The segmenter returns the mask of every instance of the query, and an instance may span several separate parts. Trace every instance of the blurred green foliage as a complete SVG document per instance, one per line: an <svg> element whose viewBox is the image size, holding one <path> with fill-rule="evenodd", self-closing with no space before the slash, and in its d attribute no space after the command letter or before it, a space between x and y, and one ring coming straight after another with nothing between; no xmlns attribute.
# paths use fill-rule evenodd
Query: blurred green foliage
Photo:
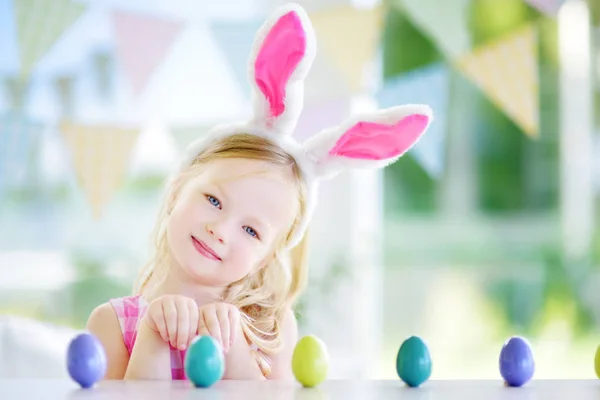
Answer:
<svg viewBox="0 0 600 400"><path fill-rule="evenodd" d="M470 105L472 113L463 117L472 119L472 131L451 132L450 135L470 135L475 162L478 211L488 215L510 213L558 213L559 181L558 102L558 58L557 21L540 13L521 0L472 0L469 12L469 28L472 48L482 46L503 36L530 22L537 28L539 45L540 112L541 136L537 139L530 138L517 126L478 89ZM491 300L501 309L509 328L529 332L537 326L538 316L557 311L556 303L571 307L570 313L576 332L588 331L599 321L594 321L588 305L581 298L581 287L586 273L577 275L572 271L586 271L600 264L600 243L596 244L590 259L566 261L556 243L544 243L540 249L532 248L522 259L525 265L532 259L544 268L544 279L538 282L523 281L518 277L492 280L486 287ZM383 73L384 80L444 59L434 43L416 27L400 7L392 8L386 17L383 36ZM385 214L398 216L424 213L435 214L439 208L438 193L442 182L431 179L412 157L407 156L385 170ZM513 263L518 256L516 249L506 248L500 253L492 243L490 249L500 262L504 259ZM487 253L486 249L469 250L469 248L452 250L455 255L462 255L464 263L469 263L470 256ZM451 94L467 89L465 85L472 85L469 79L452 79ZM600 2L590 1L594 22L600 22ZM393 246L393 237L388 245Z"/></svg>

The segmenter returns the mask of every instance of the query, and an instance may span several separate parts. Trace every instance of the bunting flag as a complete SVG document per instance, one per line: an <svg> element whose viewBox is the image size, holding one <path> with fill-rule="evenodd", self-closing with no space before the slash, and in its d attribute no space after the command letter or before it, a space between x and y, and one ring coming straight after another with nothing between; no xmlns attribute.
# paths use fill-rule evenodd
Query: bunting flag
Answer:
<svg viewBox="0 0 600 400"><path fill-rule="evenodd" d="M331 63L343 76L350 90L354 93L360 92L365 87L364 80L366 69L375 58L378 47L383 18L383 6L379 6L369 9L361 9L355 8L351 5L341 5L310 13L310 18L314 27L318 42L323 48Z"/></svg>
<svg viewBox="0 0 600 400"><path fill-rule="evenodd" d="M475 82L494 104L505 112L523 131L531 137L537 137L539 133L539 80L537 56L537 37L535 29L531 24L523 28L519 29L503 38L477 49L458 60L458 66L468 78Z"/></svg>
<svg viewBox="0 0 600 400"><path fill-rule="evenodd" d="M0 0L0 74L12 75L19 73L19 60L17 42L18 44L13 6L13 0Z"/></svg>
<svg viewBox="0 0 600 400"><path fill-rule="evenodd" d="M41 122L35 121L24 115L19 113L8 113L0 116L0 195L9 187L22 184L26 179L28 171L28 166L31 165L32 158L36 156L36 149L40 141L41 134L43 130L43 126Z"/></svg>
<svg viewBox="0 0 600 400"><path fill-rule="evenodd" d="M68 122L63 122L60 127L61 132L71 152L73 165L79 182L92 209L94 218L100 218L103 209L110 200L113 194L123 182L129 165L130 156L140 130L104 125L81 125Z"/></svg>
<svg viewBox="0 0 600 400"><path fill-rule="evenodd" d="M166 56L174 42L182 30L183 26L182 22L122 12L116 12L112 14L117 45L118 56L132 86L133 93L136 98L145 88L153 74Z"/></svg>
<svg viewBox="0 0 600 400"><path fill-rule="evenodd" d="M554 17L557 15L561 7L565 2L565 0L526 0L530 5L534 7L539 11L549 16Z"/></svg>
<svg viewBox="0 0 600 400"><path fill-rule="evenodd" d="M471 47L471 42L469 28L468 15L472 0L454 0L450 1L428 0L400 0L396 4L402 6L413 23L429 36L430 38L448 58L454 59L468 52Z"/></svg>
<svg viewBox="0 0 600 400"><path fill-rule="evenodd" d="M69 27L82 15L86 8L84 4L70 0L15 0L14 4L20 57L20 69L22 76L29 76L36 64Z"/></svg>
<svg viewBox="0 0 600 400"><path fill-rule="evenodd" d="M384 108L407 104L428 104L433 110L434 118L426 133L413 147L409 152L432 178L440 178L443 172L445 163L445 148L447 133L449 90L449 81L450 73L448 67L443 64L433 64L396 77L384 82L384 86L379 90L376 96L379 107Z"/></svg>
<svg viewBox="0 0 600 400"><path fill-rule="evenodd" d="M250 88L248 80L248 66L249 58L256 33L259 29L264 21L261 19L252 20L234 21L216 21L211 23L210 28L216 42L232 69L232 71L241 90L247 98L250 98Z"/></svg>

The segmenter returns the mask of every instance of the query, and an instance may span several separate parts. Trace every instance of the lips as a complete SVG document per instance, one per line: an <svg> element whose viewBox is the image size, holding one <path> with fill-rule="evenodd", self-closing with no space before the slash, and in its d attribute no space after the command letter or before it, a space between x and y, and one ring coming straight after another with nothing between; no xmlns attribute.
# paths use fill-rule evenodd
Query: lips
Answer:
<svg viewBox="0 0 600 400"><path fill-rule="evenodd" d="M207 258L211 259L212 260L221 261L221 259L215 251L203 241L199 240L193 236L192 237L193 245L198 252Z"/></svg>

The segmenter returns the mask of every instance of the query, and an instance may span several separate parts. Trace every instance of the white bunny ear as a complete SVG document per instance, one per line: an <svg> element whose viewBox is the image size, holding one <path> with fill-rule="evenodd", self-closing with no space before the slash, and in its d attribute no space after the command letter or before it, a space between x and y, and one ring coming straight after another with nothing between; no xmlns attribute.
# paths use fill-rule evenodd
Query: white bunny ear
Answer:
<svg viewBox="0 0 600 400"><path fill-rule="evenodd" d="M308 17L305 12L299 5L292 3L277 10L263 25L257 33L249 63L249 77L253 90L254 123L257 127L291 135L302 109L304 89L304 79L308 73L314 59L316 50L316 42L313 28Z"/></svg>
<svg viewBox="0 0 600 400"><path fill-rule="evenodd" d="M382 110L355 118L339 126L324 131L308 139L304 144L304 148L308 157L312 160L314 167L313 173L319 177L331 177L345 169L352 168L380 168L394 162L414 145L426 131L432 119L432 110L427 105L406 105Z"/></svg>

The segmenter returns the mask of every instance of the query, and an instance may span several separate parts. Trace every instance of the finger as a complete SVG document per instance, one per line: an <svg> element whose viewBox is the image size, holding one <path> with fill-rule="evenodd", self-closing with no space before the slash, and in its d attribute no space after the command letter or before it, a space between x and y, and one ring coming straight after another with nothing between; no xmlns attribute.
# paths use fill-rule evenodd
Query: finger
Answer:
<svg viewBox="0 0 600 400"><path fill-rule="evenodd" d="M190 323L189 318L189 310L187 305L187 301L181 300L176 303L177 315L176 343L178 349L183 350L187 347L188 340L190 328L189 327Z"/></svg>
<svg viewBox="0 0 600 400"><path fill-rule="evenodd" d="M204 319L203 313L199 313L199 316L197 334L200 336L206 336L210 335L208 329L205 324Z"/></svg>
<svg viewBox="0 0 600 400"><path fill-rule="evenodd" d="M163 341L168 342L168 338L166 322L165 321L164 314L161 306L160 312L154 312L149 316L159 333Z"/></svg>
<svg viewBox="0 0 600 400"><path fill-rule="evenodd" d="M230 323L228 311L228 307L217 307L217 315L218 323L220 327L220 331L222 340L222 346L224 351L228 353L230 346Z"/></svg>
<svg viewBox="0 0 600 400"><path fill-rule="evenodd" d="M232 346L236 339L237 334L241 327L240 322L240 313L238 309L234 307L230 307L228 310L228 314L230 322L230 331L231 329L230 337L230 341L229 345Z"/></svg>
<svg viewBox="0 0 600 400"><path fill-rule="evenodd" d="M209 335L211 336L218 342L222 345L222 341L219 324L215 309L211 308L209 312L204 312L204 323Z"/></svg>
<svg viewBox="0 0 600 400"><path fill-rule="evenodd" d="M177 315L177 311L173 299L166 299L162 304L164 318L166 323L168 340L171 346L176 347Z"/></svg>
<svg viewBox="0 0 600 400"><path fill-rule="evenodd" d="M193 301L188 303L189 321L189 328L188 346L195 337L197 335L198 329L199 316L199 312L197 304Z"/></svg>

